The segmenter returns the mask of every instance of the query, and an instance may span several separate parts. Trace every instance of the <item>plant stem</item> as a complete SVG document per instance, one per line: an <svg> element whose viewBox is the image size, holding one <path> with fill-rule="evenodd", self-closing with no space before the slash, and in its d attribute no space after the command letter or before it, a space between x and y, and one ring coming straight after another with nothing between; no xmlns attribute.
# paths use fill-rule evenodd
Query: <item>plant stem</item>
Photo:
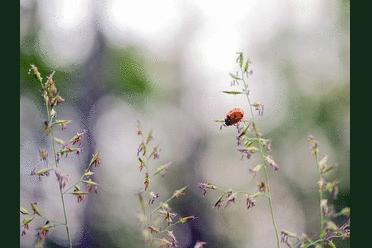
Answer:
<svg viewBox="0 0 372 248"><path fill-rule="evenodd" d="M64 200L64 196L62 190L62 189L59 185L59 190L61 198L63 209L64 216L67 235L68 237L69 247L71 248L72 246L72 242L70 233L69 228L68 220L67 215L66 208ZM52 145L53 152L55 165L56 169L58 166L57 159L57 155L55 147L55 142L54 135L52 127L50 127L50 134ZM45 99L46 111L47 111L48 125L53 122L52 121L51 110L50 110L48 101L49 100ZM41 84L41 87L44 88L44 87L40 73L37 77L39 80Z"/></svg>
<svg viewBox="0 0 372 248"><path fill-rule="evenodd" d="M269 202L270 210L273 226L275 230L276 237L277 243L277 247L279 248L280 246L280 244L278 232L275 219L273 207L272 201L270 193L269 179L267 171L266 165L264 165L264 172L266 181L267 193L268 198Z"/></svg>
<svg viewBox="0 0 372 248"><path fill-rule="evenodd" d="M59 191L62 203L63 210L65 222L66 229L69 245L70 248L72 247L72 241L69 229L69 227L67 215L66 208L64 200L64 195L62 191L62 189L59 184ZM54 157L55 167L58 168L57 157L57 155L55 147L55 142L53 129L51 127L50 134L51 140ZM48 123L52 123L52 118L50 114L49 104L47 102L46 104L48 119Z"/></svg>
<svg viewBox="0 0 372 248"><path fill-rule="evenodd" d="M152 222L152 213L150 201L150 182L146 190L146 192L148 208L148 214L147 227L149 228ZM145 168L146 172L146 175L149 175L149 168L148 170L149 164L148 166L149 159L147 155L145 156L146 160L146 164ZM150 235L150 247L152 248L153 246L153 237L154 236Z"/></svg>
<svg viewBox="0 0 372 248"><path fill-rule="evenodd" d="M265 156L263 150L263 145L262 145L257 136L257 141L259 145L260 155L261 153L261 158L264 163L263 164L265 180L266 180L267 195L269 203L271 216L273 227L274 227L277 244L277 247L280 248L280 242L277 228L274 214L273 205L270 192L269 178L265 161ZM242 74L242 81L243 81L246 92L246 96L250 107L250 110L252 118L252 122L256 127L256 123L254 118L254 114L252 106L250 99L248 95L249 92L247 91L248 87L244 79L244 74L243 70L241 70Z"/></svg>
<svg viewBox="0 0 372 248"><path fill-rule="evenodd" d="M320 230L319 237L321 237L323 230L323 216L322 205L323 193L321 189L319 189L319 200L320 218ZM322 180L321 179L321 173L319 164L318 160L318 156L317 151L314 156L315 156L316 163L317 169L318 181Z"/></svg>

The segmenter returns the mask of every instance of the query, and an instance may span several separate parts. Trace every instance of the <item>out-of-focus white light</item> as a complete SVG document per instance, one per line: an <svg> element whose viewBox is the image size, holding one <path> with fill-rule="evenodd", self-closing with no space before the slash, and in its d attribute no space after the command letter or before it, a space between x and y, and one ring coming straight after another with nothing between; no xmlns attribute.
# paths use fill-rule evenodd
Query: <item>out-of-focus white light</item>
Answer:
<svg viewBox="0 0 372 248"><path fill-rule="evenodd" d="M170 0L159 0L157 1L147 0L127 1L117 0L113 0L108 4L107 17L110 23L109 24L123 32L131 33L141 39L158 40L162 40L166 42L169 37L177 30L181 21L181 6L179 2Z"/></svg>

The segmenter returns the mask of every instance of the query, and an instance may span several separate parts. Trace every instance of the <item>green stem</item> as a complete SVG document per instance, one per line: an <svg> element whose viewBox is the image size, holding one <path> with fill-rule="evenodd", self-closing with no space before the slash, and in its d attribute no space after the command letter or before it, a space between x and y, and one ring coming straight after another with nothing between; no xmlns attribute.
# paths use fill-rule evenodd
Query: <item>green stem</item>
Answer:
<svg viewBox="0 0 372 248"><path fill-rule="evenodd" d="M269 202L271 217L274 229L275 229L276 238L277 242L277 247L279 248L280 246L280 244L278 232L277 228L274 214L273 205L270 193L269 179L267 171L266 165L264 165L264 171L266 182L267 191L267 195Z"/></svg>
<svg viewBox="0 0 372 248"><path fill-rule="evenodd" d="M317 240L308 244L305 246L303 247L306 248L316 244L317 243L318 243L324 240L320 239L318 240Z"/></svg>
<svg viewBox="0 0 372 248"><path fill-rule="evenodd" d="M150 182L146 190L147 201L146 201L148 205L148 216L147 227L151 227L150 226L152 222L152 214L150 200ZM148 170L149 164L148 166L149 159L147 155L145 156L146 162L145 170L147 175L149 175L149 168ZM153 237L154 236L150 235L150 247L152 248L153 246Z"/></svg>
<svg viewBox="0 0 372 248"><path fill-rule="evenodd" d="M84 173L83 176L74 184L62 193L63 194L65 194L71 189L80 183L83 179L85 175ZM84 171L87 172L87 171L88 170Z"/></svg>
<svg viewBox="0 0 372 248"><path fill-rule="evenodd" d="M271 216L273 227L274 227L277 244L277 247L280 248L280 243L279 236L276 223L274 214L273 205L270 192L269 178L265 161L265 156L263 150L263 146L258 137L257 138L257 143L258 141L262 161L264 162L263 164L265 180L266 180L267 195L269 203ZM250 108L250 110L252 118L252 122L255 126L256 124L254 117L254 114L252 106L250 99L248 95L248 86L244 79L244 74L243 70L241 70L242 74L242 80L244 84L246 95Z"/></svg>
<svg viewBox="0 0 372 248"><path fill-rule="evenodd" d="M67 234L68 238L69 246L71 248L72 246L72 242L70 233L66 209L64 199L64 195L63 195L61 187L59 185L59 190L61 198L63 209L64 216L66 229ZM55 165L56 169L58 167L57 158L57 154L55 149L55 145L54 134L52 128L50 130L50 134L52 145L53 152ZM48 100L45 100L46 110L47 110L48 126L51 122L52 124L52 118L50 114L51 110L50 111ZM41 87L44 88L44 87L40 73L37 77L39 80L41 84Z"/></svg>
<svg viewBox="0 0 372 248"><path fill-rule="evenodd" d="M319 236L321 237L323 230L323 221L324 223L323 217L322 204L321 202L323 198L323 193L321 189L319 189L319 200L320 218L320 231ZM320 169L321 169L319 165L318 159L318 155L319 154L315 153L315 157L317 169L318 181L322 180L321 179L321 173Z"/></svg>
<svg viewBox="0 0 372 248"><path fill-rule="evenodd" d="M66 230L68 238L69 246L71 248L72 246L72 241L70 233L67 215L65 203L64 199L64 195L62 191L62 189L58 183L60 195L62 203L63 211L65 222ZM51 127L50 134L52 145L53 153L54 157L55 167L58 168L57 157L57 155L55 147L54 133L52 128ZM48 123L52 123L52 118L50 114L50 110L49 105L46 101L47 114L48 116Z"/></svg>

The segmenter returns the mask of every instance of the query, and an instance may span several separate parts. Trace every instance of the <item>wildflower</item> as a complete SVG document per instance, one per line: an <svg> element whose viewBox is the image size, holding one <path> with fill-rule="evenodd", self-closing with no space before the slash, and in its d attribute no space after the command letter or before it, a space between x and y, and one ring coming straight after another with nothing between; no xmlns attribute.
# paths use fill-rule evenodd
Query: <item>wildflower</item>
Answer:
<svg viewBox="0 0 372 248"><path fill-rule="evenodd" d="M281 231L281 241L279 242L287 244L290 248L291 247L288 241L289 236L290 237L294 238L294 237L298 238L296 234L285 230L283 231Z"/></svg>
<svg viewBox="0 0 372 248"><path fill-rule="evenodd" d="M236 192L232 193L234 192L228 192L226 201L225 208L227 208L231 203L235 203L236 202L236 198L237 194Z"/></svg>
<svg viewBox="0 0 372 248"><path fill-rule="evenodd" d="M175 191L173 195L174 196L178 199L183 195L185 195L184 191L186 190L187 186L184 187L180 189Z"/></svg>
<svg viewBox="0 0 372 248"><path fill-rule="evenodd" d="M100 158L98 156L98 152L94 154L93 155L93 156L88 166L89 169L94 163L95 167L99 167L101 162Z"/></svg>
<svg viewBox="0 0 372 248"><path fill-rule="evenodd" d="M349 217L350 215L350 208L348 207L346 207L342 209L337 215L341 215Z"/></svg>
<svg viewBox="0 0 372 248"><path fill-rule="evenodd" d="M20 213L22 213L24 215L28 215L29 213L25 208L21 207L20 209Z"/></svg>
<svg viewBox="0 0 372 248"><path fill-rule="evenodd" d="M49 232L49 230L51 227L50 225L46 224L43 227L36 229L41 231L38 231L37 236L38 241L46 240L45 239L46 237Z"/></svg>
<svg viewBox="0 0 372 248"><path fill-rule="evenodd" d="M95 194L98 194L98 183L94 182L90 179L88 180L81 180L81 182L87 184L87 188L86 191L90 194L94 191Z"/></svg>
<svg viewBox="0 0 372 248"><path fill-rule="evenodd" d="M173 220L177 215L176 213L172 213L170 208L167 206L168 207L163 207L160 211L159 209L159 213L165 216L164 221L165 219L168 224L168 227L173 221Z"/></svg>
<svg viewBox="0 0 372 248"><path fill-rule="evenodd" d="M250 159L252 154L253 153L248 150L249 149L244 148L241 148L237 149L242 155L241 159L243 159L245 155L247 158L248 159Z"/></svg>
<svg viewBox="0 0 372 248"><path fill-rule="evenodd" d="M32 203L30 202L32 210L33 210L33 214L37 214L37 215L41 216L40 212L37 206L37 205L36 201L35 203Z"/></svg>
<svg viewBox="0 0 372 248"><path fill-rule="evenodd" d="M84 173L84 177L88 178L93 175L94 175L94 172L93 172L89 170Z"/></svg>
<svg viewBox="0 0 372 248"><path fill-rule="evenodd" d="M330 211L330 209L327 204L327 199L321 199L320 205L324 216L327 216Z"/></svg>
<svg viewBox="0 0 372 248"><path fill-rule="evenodd" d="M53 124L53 125L57 125L61 126L62 130L66 130L67 126L67 124L71 123L71 121L69 120L57 120L59 121L55 121Z"/></svg>
<svg viewBox="0 0 372 248"><path fill-rule="evenodd" d="M166 231L168 232L168 236L172 239L170 240L171 242L171 246L169 247L178 247L178 242L175 236L173 235L173 231Z"/></svg>
<svg viewBox="0 0 372 248"><path fill-rule="evenodd" d="M202 247L208 243L204 241L203 241L197 241L195 245L194 244L194 248L204 248Z"/></svg>
<svg viewBox="0 0 372 248"><path fill-rule="evenodd" d="M79 203L84 201L86 196L87 193L88 195L88 192L80 191L80 190L79 186L75 185L74 190L74 192L72 194L76 196L77 196L77 202Z"/></svg>
<svg viewBox="0 0 372 248"><path fill-rule="evenodd" d="M258 185L258 188L259 192L266 192L266 186L264 182L260 182L256 185Z"/></svg>
<svg viewBox="0 0 372 248"><path fill-rule="evenodd" d="M139 166L140 171L143 171L141 170L145 167L145 163L140 157L138 158L140 163Z"/></svg>
<svg viewBox="0 0 372 248"><path fill-rule="evenodd" d="M243 52L236 52L237 55L238 53L238 57L236 59L236 63L242 64L242 62L241 62L243 59Z"/></svg>
<svg viewBox="0 0 372 248"><path fill-rule="evenodd" d="M149 157L153 157L153 159L159 159L160 155L159 157L159 154L161 150L161 149L158 148L158 146L155 146L153 149L153 150L149 156Z"/></svg>
<svg viewBox="0 0 372 248"><path fill-rule="evenodd" d="M53 98L52 99L49 104L50 104L51 108L55 107L53 106L57 106L59 105L66 100L64 99L59 95L57 95Z"/></svg>
<svg viewBox="0 0 372 248"><path fill-rule="evenodd" d="M260 164L256 165L253 169L251 168L250 167L249 171L252 175L253 178L256 176L257 172L261 169L262 165L263 164Z"/></svg>
<svg viewBox="0 0 372 248"><path fill-rule="evenodd" d="M249 209L255 206L256 204L255 205L255 200L253 199L254 198L248 195L246 195L246 203L247 209Z"/></svg>
<svg viewBox="0 0 372 248"><path fill-rule="evenodd" d="M263 115L264 105L258 102L256 102L251 105L256 108L254 109L258 111L258 115L261 116Z"/></svg>
<svg viewBox="0 0 372 248"><path fill-rule="evenodd" d="M332 195L334 199L337 199L337 196L339 191L339 187L337 181L335 184L334 182L332 189L331 188Z"/></svg>
<svg viewBox="0 0 372 248"><path fill-rule="evenodd" d="M257 125L253 122L252 123L251 127L250 125L250 130L254 132L255 133L257 138L261 138L262 136L262 135L259 131L259 129Z"/></svg>
<svg viewBox="0 0 372 248"><path fill-rule="evenodd" d="M32 69L34 72L34 74L35 78L39 80L40 81L42 81L42 78L40 72L39 72L37 67L35 65L31 65L31 68L28 72L28 74L30 74Z"/></svg>
<svg viewBox="0 0 372 248"><path fill-rule="evenodd" d="M279 165L275 162L271 156L269 155L270 156L266 156L266 161L273 167L275 171L279 171L280 169Z"/></svg>
<svg viewBox="0 0 372 248"><path fill-rule="evenodd" d="M150 233L156 232L154 233L159 233L160 231L160 229L154 226L150 226L148 227L150 231Z"/></svg>
<svg viewBox="0 0 372 248"><path fill-rule="evenodd" d="M24 219L22 222L21 227L22 227L27 230L29 229L29 225L35 217L31 217L31 218Z"/></svg>
<svg viewBox="0 0 372 248"><path fill-rule="evenodd" d="M332 242L334 237L332 230L328 229L326 229L326 235L323 241L324 245L328 245L330 241L331 242Z"/></svg>
<svg viewBox="0 0 372 248"><path fill-rule="evenodd" d="M61 139L55 137L54 139L58 144L62 145L63 148L66 148L68 145L68 143Z"/></svg>
<svg viewBox="0 0 372 248"><path fill-rule="evenodd" d="M44 130L47 135L51 132L51 129L47 120L46 120L43 122L44 126Z"/></svg>
<svg viewBox="0 0 372 248"><path fill-rule="evenodd" d="M148 145L150 141L154 139L152 135L152 131L151 129L146 138L146 145Z"/></svg>
<svg viewBox="0 0 372 248"><path fill-rule="evenodd" d="M143 193L142 191L137 191L136 194L137 197L138 195L140 205L143 213L145 213L145 204L144 200Z"/></svg>
<svg viewBox="0 0 372 248"><path fill-rule="evenodd" d="M310 147L312 151L313 156L317 156L318 150L318 142L315 140L313 135L309 134L308 139L309 144L310 142Z"/></svg>
<svg viewBox="0 0 372 248"><path fill-rule="evenodd" d="M158 168L157 169L154 173L153 176L158 175L156 174L161 174L163 178L168 172L168 170L171 165L171 162L166 163L168 164L163 165Z"/></svg>
<svg viewBox="0 0 372 248"><path fill-rule="evenodd" d="M153 204L155 200L155 199L159 197L159 194L158 193L150 192L150 197L149 204Z"/></svg>
<svg viewBox="0 0 372 248"><path fill-rule="evenodd" d="M191 220L193 220L197 217L193 216L186 216L188 217L180 218L178 221L178 223L185 223Z"/></svg>
<svg viewBox="0 0 372 248"><path fill-rule="evenodd" d="M40 171L35 172L36 168L35 168L31 171L31 175L35 175L39 176L39 181L41 181L41 177L44 176L49 176L49 171L53 170L52 168L48 168L39 170Z"/></svg>
<svg viewBox="0 0 372 248"><path fill-rule="evenodd" d="M217 210L221 209L221 203L223 202L223 198L225 194L222 194L219 198L217 202L214 204L214 208L219 209Z"/></svg>
<svg viewBox="0 0 372 248"><path fill-rule="evenodd" d="M48 152L44 149L40 149L39 151L39 155L40 155L42 161L47 161L48 156Z"/></svg>
<svg viewBox="0 0 372 248"><path fill-rule="evenodd" d="M338 231L340 234L342 239L344 239L348 237L350 237L350 217L338 230Z"/></svg>
<svg viewBox="0 0 372 248"><path fill-rule="evenodd" d="M319 169L322 175L327 173L328 172L337 167L337 165L334 165L330 166L327 164L328 156L327 154L324 154L322 158L318 163Z"/></svg>
<svg viewBox="0 0 372 248"><path fill-rule="evenodd" d="M217 187L209 183L199 183L197 184L199 189L203 191L202 192L203 196L207 195L207 189L211 189L213 190L217 188Z"/></svg>
<svg viewBox="0 0 372 248"><path fill-rule="evenodd" d="M282 231L281 232L281 241L279 242L284 243L288 244L288 236L286 232Z"/></svg>
<svg viewBox="0 0 372 248"><path fill-rule="evenodd" d="M158 247L161 248L167 248L172 247L172 245L170 241L165 238L160 239L158 240L159 244ZM149 240L145 239L144 241L146 242L144 243L148 245L150 242Z"/></svg>
<svg viewBox="0 0 372 248"><path fill-rule="evenodd" d="M319 190L324 191L326 188L327 183L324 181L322 177L321 177L319 181L318 182L319 186Z"/></svg>
<svg viewBox="0 0 372 248"><path fill-rule="evenodd" d="M57 87L56 89L55 83L53 79L53 77L56 72L56 71L53 70L51 74L48 76L47 77L47 82L44 84L48 87L48 91L51 91L55 93L57 92Z"/></svg>
<svg viewBox="0 0 372 248"><path fill-rule="evenodd" d="M241 139L246 133L250 125L249 123L246 127L245 127L239 123L237 126L237 130L239 134L236 139L237 139L237 143L239 147L241 144Z"/></svg>
<svg viewBox="0 0 372 248"><path fill-rule="evenodd" d="M72 143L72 145L73 145L81 141L83 135L86 131L87 130L82 130L82 132L78 133L72 138L71 139L68 143Z"/></svg>
<svg viewBox="0 0 372 248"><path fill-rule="evenodd" d="M302 243L303 244L307 242L311 242L311 241L315 235L316 234L312 232L310 233L302 233L300 237L300 239Z"/></svg>
<svg viewBox="0 0 372 248"><path fill-rule="evenodd" d="M262 141L264 141L264 144L263 145L266 150L267 151L269 151L267 152L271 151L271 144L272 140L270 139L266 139Z"/></svg>
<svg viewBox="0 0 372 248"><path fill-rule="evenodd" d="M137 120L137 135L142 135L143 131L142 127L139 120Z"/></svg>
<svg viewBox="0 0 372 248"><path fill-rule="evenodd" d="M67 158L68 153L71 153L76 152L77 155L79 155L81 150L80 148L71 147L67 147L63 149L60 149L57 155L60 156L56 159L60 159L58 158L61 157L65 155Z"/></svg>
<svg viewBox="0 0 372 248"><path fill-rule="evenodd" d="M55 174L57 178L57 180L59 183L60 189L65 188L66 185L68 181L68 175L62 172L60 169L56 168L55 170Z"/></svg>
<svg viewBox="0 0 372 248"><path fill-rule="evenodd" d="M145 191L148 189L150 181L149 176L149 175L147 172L145 175L145 182L144 180L145 187Z"/></svg>
<svg viewBox="0 0 372 248"><path fill-rule="evenodd" d="M146 153L146 146L143 141L142 143L141 141L141 143L137 149L137 156L139 156L139 154L143 151L142 155L143 157Z"/></svg>

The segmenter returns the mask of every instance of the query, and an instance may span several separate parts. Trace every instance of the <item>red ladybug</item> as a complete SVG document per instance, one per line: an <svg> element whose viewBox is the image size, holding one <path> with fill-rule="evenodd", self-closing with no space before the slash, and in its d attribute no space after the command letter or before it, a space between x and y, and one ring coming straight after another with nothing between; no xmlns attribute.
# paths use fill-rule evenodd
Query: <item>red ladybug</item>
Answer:
<svg viewBox="0 0 372 248"><path fill-rule="evenodd" d="M225 118L225 123L224 125L228 126L237 124L238 123L243 119L244 115L244 111L242 109L238 108L234 108L228 113L227 114Z"/></svg>

